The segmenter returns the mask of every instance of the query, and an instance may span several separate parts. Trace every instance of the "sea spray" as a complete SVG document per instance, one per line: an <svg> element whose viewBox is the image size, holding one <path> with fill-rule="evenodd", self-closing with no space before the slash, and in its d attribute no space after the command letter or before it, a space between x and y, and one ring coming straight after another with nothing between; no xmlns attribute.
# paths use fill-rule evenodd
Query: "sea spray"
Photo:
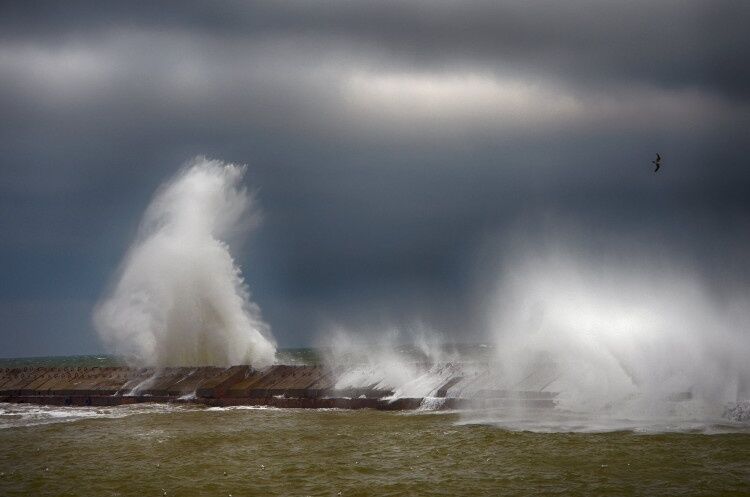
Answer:
<svg viewBox="0 0 750 497"><path fill-rule="evenodd" d="M400 331L395 328L375 333L371 331L364 336L336 326L321 338L324 363L330 368L341 371L334 388L340 390L355 389L369 387L383 391L389 391L412 380L419 375L419 369L415 363L397 352L395 344Z"/></svg>
<svg viewBox="0 0 750 497"><path fill-rule="evenodd" d="M259 307L253 302L240 270L230 252L230 242L239 243L257 224L259 218L253 204L253 198L242 185L245 167L199 157L187 164L168 182L159 189L145 212L138 234L125 256L111 291L95 309L93 320L100 337L110 351L125 358L130 364L143 366L212 365L225 366L245 363L260 367L274 363L276 349L268 325L262 320Z"/></svg>
<svg viewBox="0 0 750 497"><path fill-rule="evenodd" d="M556 393L556 412L522 412L518 409L506 409L495 414L494 421L504 423L516 418L541 422L543 417L567 413L566 421L578 426L633 426L632 419L646 426L666 420L679 424L689 420L719 419L727 406L748 398L750 339L743 324L747 322L747 306L738 304L744 296L719 299L695 273L673 261L651 260L645 254L616 255L616 250L594 256L576 244L530 246L505 256L503 273L489 309L489 325L497 354L489 384L495 389Z"/></svg>
<svg viewBox="0 0 750 497"><path fill-rule="evenodd" d="M438 389L459 372L461 360L457 351L440 343L445 337L420 324L409 328L389 328L356 332L336 326L321 337L320 342L324 363L339 374L334 389L344 392L371 389L381 393L384 398L394 399L405 398L424 398L436 395Z"/></svg>

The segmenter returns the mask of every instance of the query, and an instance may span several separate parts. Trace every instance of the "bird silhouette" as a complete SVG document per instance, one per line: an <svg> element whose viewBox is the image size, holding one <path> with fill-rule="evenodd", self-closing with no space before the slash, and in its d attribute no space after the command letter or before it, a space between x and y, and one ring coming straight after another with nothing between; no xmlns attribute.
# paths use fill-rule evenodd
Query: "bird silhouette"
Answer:
<svg viewBox="0 0 750 497"><path fill-rule="evenodd" d="M652 161L651 161L655 166L654 172L656 172L659 170L661 163L661 157L659 153L656 153L656 159Z"/></svg>

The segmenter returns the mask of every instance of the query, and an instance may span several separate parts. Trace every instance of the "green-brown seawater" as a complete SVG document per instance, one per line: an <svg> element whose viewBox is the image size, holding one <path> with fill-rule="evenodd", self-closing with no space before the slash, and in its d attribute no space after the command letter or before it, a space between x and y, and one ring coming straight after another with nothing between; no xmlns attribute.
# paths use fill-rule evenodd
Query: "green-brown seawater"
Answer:
<svg viewBox="0 0 750 497"><path fill-rule="evenodd" d="M457 413L400 413L369 411L246 409L212 409L156 405L102 409L67 409L3 404L0 424L0 495L127 496L394 495L750 495L750 433L641 433L629 431L601 433L537 433L507 430L491 425L465 423Z"/></svg>

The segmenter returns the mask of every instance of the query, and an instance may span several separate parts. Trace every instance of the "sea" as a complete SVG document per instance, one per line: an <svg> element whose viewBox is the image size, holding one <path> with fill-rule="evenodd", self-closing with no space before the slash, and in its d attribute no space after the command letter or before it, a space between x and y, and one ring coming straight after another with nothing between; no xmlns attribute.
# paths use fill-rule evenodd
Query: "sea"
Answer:
<svg viewBox="0 0 750 497"><path fill-rule="evenodd" d="M642 495L647 496L750 496L750 430L747 423L718 419L644 424L628 419L577 420L561 412L542 418L531 413L472 413L424 409L408 412L284 409L249 407L214 408L197 405L147 404L101 408L71 408L9 404L0 404L0 496L454 496L539 495L594 496ZM59 358L2 359L0 367L119 364L111 356L79 356ZM319 354L309 349L286 350L286 362L314 362Z"/></svg>

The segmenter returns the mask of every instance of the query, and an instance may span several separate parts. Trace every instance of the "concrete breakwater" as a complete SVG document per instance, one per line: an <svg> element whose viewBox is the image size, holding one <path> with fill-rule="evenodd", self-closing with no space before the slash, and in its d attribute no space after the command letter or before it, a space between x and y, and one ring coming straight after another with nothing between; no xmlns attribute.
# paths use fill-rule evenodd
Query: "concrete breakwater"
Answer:
<svg viewBox="0 0 750 497"><path fill-rule="evenodd" d="M338 408L351 409L368 408L388 410L416 409L422 407L449 409L500 405L512 402L535 407L553 407L555 393L546 391L473 389L471 395L463 395L462 383L476 382L480 377L467 378L460 373L443 375L427 395L420 397L401 396L377 382L357 387L343 386L339 380L347 372L343 369L302 365L277 365L262 369L255 369L249 366L211 367L130 368L124 367L33 367L0 369L0 402L9 402L75 406L108 406L146 402L170 402L197 403L212 406L250 405L290 408Z"/></svg>

